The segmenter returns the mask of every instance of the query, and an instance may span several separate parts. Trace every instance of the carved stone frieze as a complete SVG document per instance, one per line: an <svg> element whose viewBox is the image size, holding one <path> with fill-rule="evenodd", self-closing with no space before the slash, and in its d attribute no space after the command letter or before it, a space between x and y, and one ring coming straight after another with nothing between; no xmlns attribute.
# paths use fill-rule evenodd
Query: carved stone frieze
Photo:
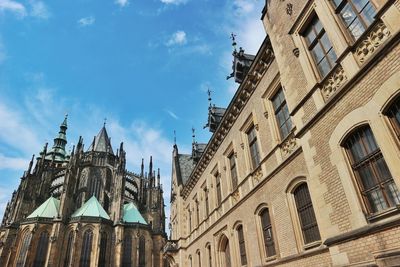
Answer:
<svg viewBox="0 0 400 267"><path fill-rule="evenodd" d="M239 201L240 195L239 194L239 190L238 189L232 193L232 196L235 203Z"/></svg>
<svg viewBox="0 0 400 267"><path fill-rule="evenodd" d="M334 72L332 72L328 78L325 81L322 86L321 91L325 100L329 99L347 80L348 79L344 70L342 66L339 65Z"/></svg>
<svg viewBox="0 0 400 267"><path fill-rule="evenodd" d="M391 32L389 30L383 22L380 22L376 24L364 38L357 47L355 51L355 54L359 62L362 63L372 55L382 43L383 43L391 36Z"/></svg>
<svg viewBox="0 0 400 267"><path fill-rule="evenodd" d="M281 148L283 156L287 156L293 152L297 147L297 143L296 139L292 133L286 140L282 143Z"/></svg>
<svg viewBox="0 0 400 267"><path fill-rule="evenodd" d="M262 168L260 167L258 168L257 168L254 172L252 176L255 182L258 183L261 179L263 176Z"/></svg>

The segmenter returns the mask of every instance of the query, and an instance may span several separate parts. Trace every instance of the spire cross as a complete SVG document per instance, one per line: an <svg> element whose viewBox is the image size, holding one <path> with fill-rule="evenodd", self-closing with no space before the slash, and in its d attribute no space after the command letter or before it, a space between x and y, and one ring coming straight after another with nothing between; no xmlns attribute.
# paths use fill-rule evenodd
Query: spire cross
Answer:
<svg viewBox="0 0 400 267"><path fill-rule="evenodd" d="M107 118L105 116L103 126L105 127L107 120Z"/></svg>
<svg viewBox="0 0 400 267"><path fill-rule="evenodd" d="M176 130L172 131L174 132L174 145L176 145Z"/></svg>
<svg viewBox="0 0 400 267"><path fill-rule="evenodd" d="M233 45L235 52L236 50L236 45L237 45L235 37L237 36L233 33L232 32L230 38L232 41L232 47Z"/></svg>
<svg viewBox="0 0 400 267"><path fill-rule="evenodd" d="M207 92L208 96L209 105L211 106L212 97L211 96L212 91L208 88Z"/></svg>

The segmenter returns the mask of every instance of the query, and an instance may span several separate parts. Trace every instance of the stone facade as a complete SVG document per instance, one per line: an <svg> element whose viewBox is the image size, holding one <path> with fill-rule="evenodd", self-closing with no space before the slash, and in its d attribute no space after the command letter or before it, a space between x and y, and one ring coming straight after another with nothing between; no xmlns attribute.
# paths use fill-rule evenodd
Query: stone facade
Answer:
<svg viewBox="0 0 400 267"><path fill-rule="evenodd" d="M388 0L354 1L302 0L267 0L262 18L268 36L262 44L250 67L212 136L199 158L179 154L178 147L174 146L173 159L171 216L171 237L164 248L164 256L172 266L214 266L218 267L233 266L400 266L400 167L399 109L400 97L400 1ZM345 13L361 3L365 9L356 14ZM352 22L343 20L350 15L361 16ZM354 153L356 144L362 144L363 150ZM324 51L313 50L321 44ZM283 92L284 100L277 99ZM369 146L373 146L372 151L366 152ZM285 107L290 115L285 115ZM368 146L366 138L372 142Z"/></svg>
<svg viewBox="0 0 400 267"><path fill-rule="evenodd" d="M126 153L122 144L114 154L105 126L94 139L89 148L85 151L82 137L69 155L65 152L67 123L67 117L61 125L58 137L54 139L54 146L48 152L47 144L35 163L33 157L28 169L21 178L21 182L7 206L0 230L0 266L8 267L15 266L58 266L62 267L83 266L89 267L100 266L164 266L161 250L166 242L163 191L160 182L160 173L153 171L152 159L150 159L149 171L145 173L143 162L140 175L126 170Z"/></svg>

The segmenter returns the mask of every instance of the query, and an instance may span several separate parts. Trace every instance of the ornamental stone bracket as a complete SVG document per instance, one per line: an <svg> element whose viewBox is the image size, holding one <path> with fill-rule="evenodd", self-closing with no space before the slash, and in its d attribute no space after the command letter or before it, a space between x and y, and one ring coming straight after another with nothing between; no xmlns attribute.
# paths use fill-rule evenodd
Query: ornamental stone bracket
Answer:
<svg viewBox="0 0 400 267"><path fill-rule="evenodd" d="M391 35L391 33L384 23L380 20L369 32L363 39L356 48L355 51L355 55L359 63L363 63L376 51L378 47L386 41Z"/></svg>
<svg viewBox="0 0 400 267"><path fill-rule="evenodd" d="M237 188L232 194L232 196L234 203L237 203L239 201L240 197L239 191Z"/></svg>
<svg viewBox="0 0 400 267"><path fill-rule="evenodd" d="M262 179L263 175L262 169L260 165L253 173L252 176L255 182L256 183L260 183L258 182Z"/></svg>
<svg viewBox="0 0 400 267"><path fill-rule="evenodd" d="M323 83L321 88L321 92L325 100L325 101L329 99L348 79L346 74L342 66L338 65L336 68L328 77Z"/></svg>
<svg viewBox="0 0 400 267"><path fill-rule="evenodd" d="M163 250L163 252L166 253L171 252L169 253L174 252L175 252L179 250L179 247L177 241L170 240L164 245Z"/></svg>
<svg viewBox="0 0 400 267"><path fill-rule="evenodd" d="M286 157L290 155L298 146L296 138L295 138L293 133L291 133L281 145L281 149L283 157Z"/></svg>

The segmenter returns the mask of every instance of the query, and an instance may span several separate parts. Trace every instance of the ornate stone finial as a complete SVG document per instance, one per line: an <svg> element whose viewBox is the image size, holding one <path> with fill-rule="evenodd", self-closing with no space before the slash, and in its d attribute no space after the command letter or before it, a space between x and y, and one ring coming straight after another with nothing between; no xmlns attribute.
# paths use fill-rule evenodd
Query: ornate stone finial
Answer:
<svg viewBox="0 0 400 267"><path fill-rule="evenodd" d="M104 128L106 126L107 118L105 116L103 126Z"/></svg>
<svg viewBox="0 0 400 267"><path fill-rule="evenodd" d="M212 91L208 88L207 92L208 96L209 106L210 107L213 105L211 103L212 99L211 95Z"/></svg>
<svg viewBox="0 0 400 267"><path fill-rule="evenodd" d="M196 143L195 136L195 129L196 128L192 127L192 132L193 144Z"/></svg>

